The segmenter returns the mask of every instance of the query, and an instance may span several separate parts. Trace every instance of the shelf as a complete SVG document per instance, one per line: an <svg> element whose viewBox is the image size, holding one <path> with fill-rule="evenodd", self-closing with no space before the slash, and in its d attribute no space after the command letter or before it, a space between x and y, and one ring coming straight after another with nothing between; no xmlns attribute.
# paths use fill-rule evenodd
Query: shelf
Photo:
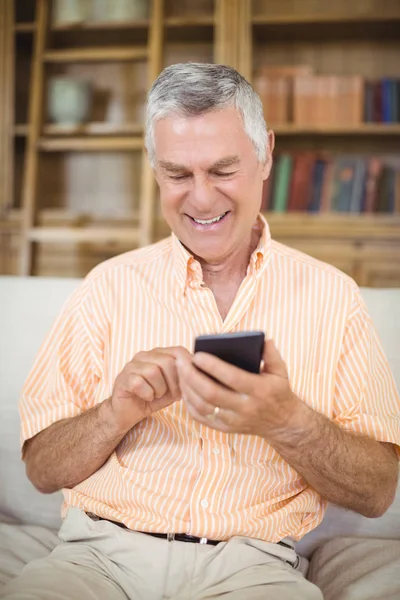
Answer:
<svg viewBox="0 0 400 600"><path fill-rule="evenodd" d="M400 123L398 124L365 123L356 127L331 127L327 126L319 127L314 127L298 126L290 124L286 125L269 126L277 135L284 136L295 136L310 135L321 136L325 135L334 136L338 135L349 136L361 136L366 135L383 136L395 136L400 135Z"/></svg>
<svg viewBox="0 0 400 600"><path fill-rule="evenodd" d="M139 20L111 21L87 21L80 23L53 24L52 30L56 32L58 31L101 30L126 29L137 29L149 27L150 23L149 19L143 19ZM214 25L214 18L211 13L210 15L198 15L178 17L169 17L165 18L164 23L166 27L177 28L181 27L206 26Z"/></svg>
<svg viewBox="0 0 400 600"><path fill-rule="evenodd" d="M84 227L35 227L29 231L28 236L31 241L43 243L96 243L117 245L126 243L136 245L139 239L139 228L121 228L113 230L109 228L101 227L94 228Z"/></svg>
<svg viewBox="0 0 400 600"><path fill-rule="evenodd" d="M60 136L89 135L93 136L106 135L113 136L134 135L138 136L143 135L143 126L137 123L118 123L96 122L79 125L64 126L56 124L46 124L44 127L44 131L45 135L54 136Z"/></svg>
<svg viewBox="0 0 400 600"><path fill-rule="evenodd" d="M400 214L385 214L381 213L365 214L339 213L319 213L313 214L305 212L282 213L266 212L265 216L271 229L273 237L284 235L299 239L307 238L314 239L319 238L324 239L337 239L343 237L348 237L350 233L353 239L361 239L365 238L386 241L392 240L397 242L400 238Z"/></svg>
<svg viewBox="0 0 400 600"><path fill-rule="evenodd" d="M214 26L214 19L213 15L197 15L199 16L175 17L170 17L165 19L165 26L170 28L189 27L196 27Z"/></svg>
<svg viewBox="0 0 400 600"><path fill-rule="evenodd" d="M112 47L75 48L59 50L50 50L43 55L46 62L57 63L80 62L114 62L136 60L145 60L148 56L148 51L146 47L123 47L114 46Z"/></svg>
<svg viewBox="0 0 400 600"><path fill-rule="evenodd" d="M43 129L45 136L59 136L63 137L68 136L118 136L142 136L144 131L143 125L136 123L120 123L98 122L93 122L80 125L63 126L58 124L46 124ZM28 135L29 128L28 124L16 124L14 127L14 135L17 137L23 137Z"/></svg>
<svg viewBox="0 0 400 600"><path fill-rule="evenodd" d="M149 25L149 20L145 19L139 20L111 21L86 21L79 23L71 23L53 24L51 28L53 32L64 31L74 31L97 30L124 29L130 29L147 28Z"/></svg>
<svg viewBox="0 0 400 600"><path fill-rule="evenodd" d="M36 31L36 23L34 22L19 22L21 23L16 23L14 27L14 31L17 33L32 33Z"/></svg>
<svg viewBox="0 0 400 600"><path fill-rule="evenodd" d="M320 13L314 13L294 16L288 13L280 15L254 15L251 22L256 25L261 24L273 25L280 24L300 25L305 23L322 24L365 23L372 23L394 21L400 22L400 11L390 14L381 13L373 14L356 14L352 15L339 13L326 14Z"/></svg>
<svg viewBox="0 0 400 600"><path fill-rule="evenodd" d="M16 124L14 127L14 136L17 137L24 137L28 135L28 131L29 127L28 124Z"/></svg>
<svg viewBox="0 0 400 600"><path fill-rule="evenodd" d="M255 41L260 42L289 41L298 41L302 40L306 41L349 40L359 39L368 40L399 40L400 11L390 15L383 12L375 15L368 14L360 15L326 14L318 13L294 16L290 14L267 16L263 15L254 15L252 21Z"/></svg>
<svg viewBox="0 0 400 600"><path fill-rule="evenodd" d="M84 152L88 151L92 152L101 151L119 151L142 150L143 146L143 137L109 136L87 137L77 136L75 137L43 137L39 139L38 146L40 150L47 152L80 151Z"/></svg>

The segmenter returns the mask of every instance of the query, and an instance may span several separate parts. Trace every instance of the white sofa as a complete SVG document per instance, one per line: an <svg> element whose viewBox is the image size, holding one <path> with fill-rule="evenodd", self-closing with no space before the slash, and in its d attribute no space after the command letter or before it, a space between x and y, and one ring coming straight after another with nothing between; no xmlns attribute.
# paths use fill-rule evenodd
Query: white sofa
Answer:
<svg viewBox="0 0 400 600"><path fill-rule="evenodd" d="M45 496L36 491L26 477L19 450L19 420L17 405L20 390L41 342L64 302L81 280L74 279L0 277L0 596L2 584L19 572L27 561L47 554L58 542L56 532L60 524L61 493ZM323 523L296 546L299 553L311 559L308 577L322 588L325 600L400 600L400 486L395 502L383 517L370 520L354 513L330 506ZM363 289L363 295L379 332L398 385L400 385L400 290Z"/></svg>

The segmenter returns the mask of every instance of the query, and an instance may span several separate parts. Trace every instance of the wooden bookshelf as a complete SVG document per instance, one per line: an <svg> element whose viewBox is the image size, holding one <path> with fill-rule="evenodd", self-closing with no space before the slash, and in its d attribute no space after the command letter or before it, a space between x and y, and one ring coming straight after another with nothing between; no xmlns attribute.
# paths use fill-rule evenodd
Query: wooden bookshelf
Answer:
<svg viewBox="0 0 400 600"><path fill-rule="evenodd" d="M32 136L34 122L27 108L30 98L29 71L40 26L32 10L39 2L50 6L52 0L6 0L11 34L15 39L15 72L19 73L15 92L16 108L10 128L14 157L14 175L8 186L14 188L13 208L0 215L0 233L5 230L12 257L7 272L18 272L18 248L34 242L34 274L83 275L101 260L145 242L143 231L152 230L152 239L157 240L170 232L155 208L156 189L143 160L143 106L148 88L163 66L190 60L226 63L236 67L250 80L260 64L310 64L321 74L360 74L366 77L400 76L400 6L394 1L365 0L362 4L327 0L199 0L183 3L178 0L157 0L156 17L160 25L155 36L152 19L120 22L87 22L72 25L48 24L49 42L43 53L46 77L62 75L88 79L93 87L94 101L89 123L67 128L48 122L45 91L35 101L41 100L42 108L34 142ZM362 285L400 285L400 224L398 215L280 214L268 213L267 217L274 238L329 262L349 273ZM400 124L366 124L356 127L317 127L275 126L271 123L277 139L277 149L282 151L323 150L329 152L400 153ZM21 182L27 173L26 148L37 154L38 200L24 205L21 199ZM0 157L5 156L4 142L0 141ZM5 263L0 260L0 268L6 272Z"/></svg>

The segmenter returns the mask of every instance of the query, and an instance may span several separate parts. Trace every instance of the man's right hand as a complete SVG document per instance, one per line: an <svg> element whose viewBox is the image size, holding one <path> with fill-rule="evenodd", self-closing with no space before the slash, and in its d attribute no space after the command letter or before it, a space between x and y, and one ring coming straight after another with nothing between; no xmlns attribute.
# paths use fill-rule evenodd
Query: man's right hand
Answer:
<svg viewBox="0 0 400 600"><path fill-rule="evenodd" d="M175 402L181 398L176 365L176 361L179 357L186 358L191 355L187 349L178 346L166 348L156 348L149 351L140 352L127 364L116 378L111 399L112 414L118 427L127 431L143 419Z"/></svg>

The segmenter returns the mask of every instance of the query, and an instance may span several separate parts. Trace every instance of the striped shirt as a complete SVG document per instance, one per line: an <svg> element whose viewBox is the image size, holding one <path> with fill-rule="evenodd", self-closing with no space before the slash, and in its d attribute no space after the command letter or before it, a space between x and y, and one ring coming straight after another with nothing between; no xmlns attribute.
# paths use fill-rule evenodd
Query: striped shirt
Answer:
<svg viewBox="0 0 400 600"><path fill-rule="evenodd" d="M261 329L274 340L287 365L292 388L307 404L346 429L367 434L377 440L400 444L399 396L380 343L355 282L335 268L271 240L268 225L260 215L262 234L228 315L223 322L211 290L202 285L202 268L174 235L151 246L122 254L98 265L69 298L43 344L24 387L20 405L22 443L59 419L77 416L111 395L115 378L137 352L154 348L181 345L192 351L197 334ZM218 432L193 420L181 400L147 418L131 429L101 468L72 489L64 489L63 516L71 505L140 531L185 533L220 540L239 534L275 542L289 536L297 540L321 523L327 503L262 437Z"/></svg>

